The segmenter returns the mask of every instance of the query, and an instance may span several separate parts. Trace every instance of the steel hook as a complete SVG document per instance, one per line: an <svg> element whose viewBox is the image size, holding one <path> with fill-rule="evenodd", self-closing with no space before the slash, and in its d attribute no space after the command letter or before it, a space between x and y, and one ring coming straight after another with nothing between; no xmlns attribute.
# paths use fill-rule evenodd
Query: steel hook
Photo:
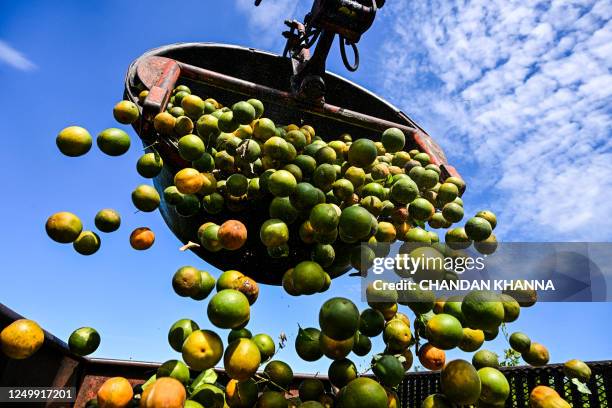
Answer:
<svg viewBox="0 0 612 408"><path fill-rule="evenodd" d="M359 65L359 54L358 49L355 43L349 43L344 37L340 37L340 49L341 55L344 65L350 72L354 72L358 69ZM352 47L354 54L354 63L355 64L351 65L348 60L345 47L346 45L350 45Z"/></svg>

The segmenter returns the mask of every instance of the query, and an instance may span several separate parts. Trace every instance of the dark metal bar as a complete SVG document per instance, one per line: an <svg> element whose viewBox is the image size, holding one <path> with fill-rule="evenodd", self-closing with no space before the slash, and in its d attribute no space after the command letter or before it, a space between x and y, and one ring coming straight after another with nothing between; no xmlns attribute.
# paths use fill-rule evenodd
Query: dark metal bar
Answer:
<svg viewBox="0 0 612 408"><path fill-rule="evenodd" d="M195 66L178 62L181 69L181 75L192 80L203 82L216 88L227 89L240 94L254 96L265 101L279 105L287 105L315 115L336 120L341 122L371 130L381 132L391 127L396 127L411 136L416 130L415 128L378 118L325 103L314 105L301 100L291 93L247 81Z"/></svg>
<svg viewBox="0 0 612 408"><path fill-rule="evenodd" d="M143 111L143 119L137 129L145 141L151 142L154 138L151 121L154 115L165 109L171 89L180 76L191 80L224 90L261 99L279 106L288 106L300 111L379 133L391 127L396 127L402 130L406 135L409 143L430 156L432 163L440 166L442 173L442 179L451 176L460 177L453 167L448 165L446 157L441 148L433 141L431 137L407 117L408 125L378 118L373 116L325 103L321 100L317 102L302 97L298 94L281 90L182 62L169 58L152 55L141 59L130 69L137 72L138 76L144 85L150 89L149 95L145 101ZM406 116L398 111L400 116Z"/></svg>

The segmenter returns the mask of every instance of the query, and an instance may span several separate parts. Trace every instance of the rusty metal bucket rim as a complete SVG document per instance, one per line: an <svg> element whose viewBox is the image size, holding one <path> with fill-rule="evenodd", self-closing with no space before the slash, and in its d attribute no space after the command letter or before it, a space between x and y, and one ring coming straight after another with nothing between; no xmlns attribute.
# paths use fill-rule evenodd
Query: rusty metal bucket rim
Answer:
<svg viewBox="0 0 612 408"><path fill-rule="evenodd" d="M291 74L290 59L270 52L247 47L210 42L187 42L161 46L147 51L129 65L126 77L124 94L125 98L136 102L138 97L134 94L150 86L154 94L159 97L155 84L162 79L151 80L140 71L149 66L149 61L164 60L162 66L168 67L173 64L172 74L167 72L168 77L172 77L172 87L180 76L206 86L211 84L194 73L201 66L201 75L218 75L245 81L250 78L251 72L256 73L257 67L251 68L246 72L231 70L238 65L245 61L265 61L267 66L282 68L284 80L270 83L264 78L256 77L259 85L286 95L289 98L294 97L289 90L289 80L287 75ZM336 110L351 113L351 100L344 97L356 91L372 103L360 106L352 113L368 116L368 112L380 113L384 118L387 126L410 127L410 141L422 151L431 152L434 164L439 164L443 174L447 173L447 160L440 146L425 132L401 111L383 98L355 83L339 75L327 72L329 83L338 91L330 95L329 106ZM183 243L194 240L194 230L187 234L187 226L177 227L179 217L161 212L168 226ZM291 266L279 262L271 266L278 274L266 277L252 269L246 274L256 276L259 282L274 285L281 285L278 277ZM201 258L211 265L223 270L233 268L217 255L208 258L209 254L197 253ZM316 114L319 104L298 102L294 109ZM133 127L146 145L150 145L154 139L149 140L142 121ZM370 127L358 123L355 125L367 129L361 136L372 139L377 133L381 134L384 129ZM346 265L338 265L334 271L334 278L347 273L351 268L347 261ZM160 107L152 102L151 109L146 115L147 129L151 129L150 120ZM168 150L176 153L176 141L167 140ZM251 244L251 251L242 255L256 256L259 249ZM250 86L243 90L234 90L243 95L250 95ZM165 89L163 100L156 102L163 105L167 100L169 89ZM231 66L225 67L226 58L233 62ZM331 95L336 96L338 101L335 106ZM216 61L212 65L207 62L208 58ZM156 187L161 194L162 186L157 184ZM142 106L143 112L147 104L147 100ZM170 86L166 81L164 87ZM333 120L340 119L329 116ZM213 88L219 84L212 84Z"/></svg>
<svg viewBox="0 0 612 408"><path fill-rule="evenodd" d="M212 42L180 42L161 46L147 50L136 59L131 62L127 71L125 78L125 88L131 93L131 89L133 85L130 80L138 77L135 72L138 63L148 57L158 55L163 53L167 50L195 47L202 48L220 48L237 50L257 53L280 59L289 59L276 53L251 47L247 47L238 45ZM405 113L394 105L371 91L345 77L330 71L325 71L327 75L354 87L382 103L399 115L400 115L416 128L425 134L431 137L425 130ZM132 99L137 97L131 94Z"/></svg>

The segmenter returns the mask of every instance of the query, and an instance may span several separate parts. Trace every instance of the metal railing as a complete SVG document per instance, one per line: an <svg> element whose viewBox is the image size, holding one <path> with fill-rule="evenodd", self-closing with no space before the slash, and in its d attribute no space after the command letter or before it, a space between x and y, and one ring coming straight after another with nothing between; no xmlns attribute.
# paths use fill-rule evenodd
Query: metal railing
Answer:
<svg viewBox="0 0 612 408"><path fill-rule="evenodd" d="M562 364L553 364L542 367L521 366L517 367L505 367L500 369L508 380L512 392L506 403L506 408L529 408L529 392L538 385L545 385L554 388L564 399L572 404L573 408L605 408L612 407L612 361L608 361L586 362L593 372L587 385L592 394L580 393L577 388L564 374ZM420 408L422 402L428 395L440 392L439 372L428 372L409 373L399 387L398 393L402 408Z"/></svg>
<svg viewBox="0 0 612 408"><path fill-rule="evenodd" d="M87 400L93 398L100 385L108 378L114 376L124 376L134 384L140 384L155 372L160 363L149 363L119 360L95 359L79 357L70 352L66 344L46 331L44 346L33 356L25 360L13 360L6 358L0 351L0 386L39 386L76 387L78 392L76 404L51 404L45 403L31 404L27 407L64 408L68 406L82 408ZM539 368L526 366L500 368L510 383L512 393L506 404L507 408L529 408L529 393L536 385L546 385L552 387L575 408L612 408L612 365L612 361L587 362L593 374L587 385L592 394L581 394L577 389L565 376L562 364L554 364ZM402 408L420 408L422 402L428 395L440 392L439 372L424 371L407 374L398 391ZM22 317L10 309L0 303L0 329ZM296 374L290 390L295 391L301 380L312 377L305 374ZM1 406L23 408L23 404L15 403ZM220 370L220 382L227 381L224 373ZM326 383L325 387L329 389L326 376L317 376Z"/></svg>

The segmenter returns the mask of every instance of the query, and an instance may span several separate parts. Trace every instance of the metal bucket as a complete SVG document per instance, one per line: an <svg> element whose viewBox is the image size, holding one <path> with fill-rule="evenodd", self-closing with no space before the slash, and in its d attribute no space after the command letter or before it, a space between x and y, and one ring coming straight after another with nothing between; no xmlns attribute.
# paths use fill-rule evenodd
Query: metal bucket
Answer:
<svg viewBox="0 0 612 408"><path fill-rule="evenodd" d="M151 88L156 81L167 87L168 81L188 85L196 95L214 98L228 106L249 96L261 99L266 106L264 116L273 119L278 124L311 124L325 141L333 140L343 133L350 133L354 140L361 138L379 139L381 130L392 124L400 126L407 134L406 150L417 149L428 152L446 175L456 174L454 169L446 164L444 153L422 129L394 106L367 90L337 75L326 73L324 77L327 91L324 104L298 100L291 95L290 82L293 72L291 59L270 53L242 47L207 43L188 43L165 46L145 53L131 64L125 82L125 97L137 103L140 90ZM261 283L280 284L283 273L301 260L309 258L310 248L293 233L288 244L292 250L288 258L271 259L259 238L259 227L268 217L267 203L256 201L237 212L226 211L218 215L198 214L191 217L182 217L170 206L162 200L160 211L168 226L183 243L190 241L197 242L197 228L204 223L211 221L219 224L229 219L238 219L248 227L247 243L237 251L208 252L203 248L192 248L201 258L221 270L238 269ZM165 164L162 173L154 179L155 186L161 194L166 187L173 184L173 173L189 165L178 156L175 142L151 134L150 116L134 126L146 145L156 140L156 150L160 152ZM334 278L350 270L348 251L339 250L337 259L327 272ZM178 62L180 73L172 72L165 63L166 58ZM173 79L159 80L163 72Z"/></svg>

